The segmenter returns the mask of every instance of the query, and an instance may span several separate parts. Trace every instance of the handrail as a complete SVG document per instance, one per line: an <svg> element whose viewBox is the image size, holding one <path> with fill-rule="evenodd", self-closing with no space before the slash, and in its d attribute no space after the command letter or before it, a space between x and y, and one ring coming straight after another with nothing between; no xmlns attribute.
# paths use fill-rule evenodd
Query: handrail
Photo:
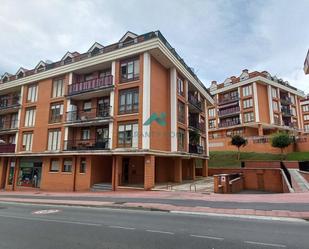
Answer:
<svg viewBox="0 0 309 249"><path fill-rule="evenodd" d="M194 192L198 191L197 190L196 183L191 183L190 186L190 192L192 192L192 188L191 190L192 186L194 186Z"/></svg>

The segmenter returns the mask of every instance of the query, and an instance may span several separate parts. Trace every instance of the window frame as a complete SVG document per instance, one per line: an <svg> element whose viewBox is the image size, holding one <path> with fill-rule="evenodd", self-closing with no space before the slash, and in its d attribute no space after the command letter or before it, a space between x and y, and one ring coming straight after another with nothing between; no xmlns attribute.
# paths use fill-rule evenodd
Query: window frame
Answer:
<svg viewBox="0 0 309 249"><path fill-rule="evenodd" d="M118 114L121 115L127 114L138 113L139 111L139 96L140 98L139 92L139 88L131 88L129 89L124 89L119 91L118 106ZM131 95L131 101L132 102L128 103L128 98L130 93ZM122 96L124 96L124 104L120 103L122 102ZM128 106L131 106L131 109L128 108ZM122 106L125 109L121 110Z"/></svg>
<svg viewBox="0 0 309 249"><path fill-rule="evenodd" d="M22 151L27 151L31 152L32 151L33 141L33 132L23 132L22 135ZM29 143L27 142L30 141Z"/></svg>
<svg viewBox="0 0 309 249"><path fill-rule="evenodd" d="M56 173L58 173L60 169L60 160L58 159L52 158L50 161L50 163L49 172ZM54 165L53 166L53 162L57 162L59 164L55 166L57 166L57 170L52 169Z"/></svg>
<svg viewBox="0 0 309 249"><path fill-rule="evenodd" d="M180 128L178 128L177 139L177 145L178 151L184 151L186 148L185 149L186 145L186 131L184 129Z"/></svg>
<svg viewBox="0 0 309 249"><path fill-rule="evenodd" d="M63 97L64 95L64 78L56 78L58 79L54 79L52 83L52 93L51 98L56 98Z"/></svg>
<svg viewBox="0 0 309 249"><path fill-rule="evenodd" d="M48 131L47 148L48 151L59 151L61 148L61 129L59 128L57 129L49 129Z"/></svg>
<svg viewBox="0 0 309 249"><path fill-rule="evenodd" d="M28 103L32 103L37 102L38 94L38 84L34 83L36 84L32 84L28 85L27 90L27 95L26 102Z"/></svg>
<svg viewBox="0 0 309 249"><path fill-rule="evenodd" d="M133 146L134 130L134 126L137 126L137 132L138 130L138 122L130 122L128 123L122 123L118 124L117 135L117 146L120 148L136 148L134 147ZM129 138L131 142L127 143L128 140L127 131L131 131L131 134ZM123 134L122 139L122 143L119 143L120 139L120 134ZM123 131L120 131L120 127L122 126L124 127ZM127 130L127 126L131 126L131 129L129 130ZM138 147L138 136L137 139L137 146L135 147Z"/></svg>
<svg viewBox="0 0 309 249"><path fill-rule="evenodd" d="M73 169L73 162L72 158L64 158L62 163L62 167L61 171L64 173L72 173ZM65 165L67 164L65 163L69 161L70 163L69 165ZM68 171L66 168L67 166L69 166L68 170L69 169Z"/></svg>
<svg viewBox="0 0 309 249"><path fill-rule="evenodd" d="M62 122L64 113L64 103L62 102L59 102L55 103L51 103L50 107L49 122L50 123L55 123ZM55 109L56 111L56 107L59 107L59 114L57 113L54 115L53 113Z"/></svg>
<svg viewBox="0 0 309 249"><path fill-rule="evenodd" d="M185 115L186 111L186 107L184 102L183 104L183 102L178 100L177 103L177 121L183 124L185 124L185 120L186 114ZM183 108L183 113L181 110L182 106Z"/></svg>
<svg viewBox="0 0 309 249"><path fill-rule="evenodd" d="M30 108L26 108L25 111L24 123L24 127L33 127L35 126L36 116L36 108L34 107L28 107Z"/></svg>
<svg viewBox="0 0 309 249"><path fill-rule="evenodd" d="M122 83L139 80L140 74L140 59L139 57L135 57L133 58L127 59L120 62L120 83ZM129 67L132 62L132 72L129 72ZM124 74L123 71L124 66L126 68L126 72ZM132 77L129 78L128 75L131 75L132 73Z"/></svg>

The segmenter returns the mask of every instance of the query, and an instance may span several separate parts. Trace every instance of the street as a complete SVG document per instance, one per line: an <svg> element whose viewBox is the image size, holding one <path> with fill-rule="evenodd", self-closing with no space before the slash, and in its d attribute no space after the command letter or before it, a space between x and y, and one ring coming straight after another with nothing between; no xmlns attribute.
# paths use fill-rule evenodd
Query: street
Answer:
<svg viewBox="0 0 309 249"><path fill-rule="evenodd" d="M222 217L176 214L164 212L156 212L120 209L107 209L76 207L0 203L0 249L26 249L85 248L116 249L129 248L145 248L149 249L156 248L213 248L217 249L264 248L286 248L297 249L308 248L309 223L305 221L301 222L292 222Z"/></svg>

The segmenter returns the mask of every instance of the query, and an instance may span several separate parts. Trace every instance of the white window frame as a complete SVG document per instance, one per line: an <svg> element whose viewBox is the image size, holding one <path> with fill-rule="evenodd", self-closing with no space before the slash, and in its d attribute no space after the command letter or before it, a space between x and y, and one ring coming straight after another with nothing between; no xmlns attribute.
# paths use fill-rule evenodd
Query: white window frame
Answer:
<svg viewBox="0 0 309 249"><path fill-rule="evenodd" d="M27 127L34 127L35 125L36 113L36 109L34 108L28 108L27 110L26 108L25 117L25 121L24 126Z"/></svg>
<svg viewBox="0 0 309 249"><path fill-rule="evenodd" d="M247 112L249 113L244 113L244 123L254 122L254 112Z"/></svg>
<svg viewBox="0 0 309 249"><path fill-rule="evenodd" d="M27 98L27 102L35 102L37 101L38 93L38 85L36 84L32 84L34 85L29 85L28 87Z"/></svg>
<svg viewBox="0 0 309 249"><path fill-rule="evenodd" d="M60 150L61 140L61 131L60 129L56 129L54 130L49 130L48 135L48 151L58 151Z"/></svg>
<svg viewBox="0 0 309 249"><path fill-rule="evenodd" d="M243 100L243 108L245 109L254 107L253 106L253 100L254 99L251 98Z"/></svg>
<svg viewBox="0 0 309 249"><path fill-rule="evenodd" d="M245 85L242 89L243 93L243 97L250 96L252 95L252 85L247 85L246 87Z"/></svg>
<svg viewBox="0 0 309 249"><path fill-rule="evenodd" d="M56 79L53 81L52 98L62 97L64 94L64 79Z"/></svg>
<svg viewBox="0 0 309 249"><path fill-rule="evenodd" d="M23 133L23 139L22 144L24 152L25 151L32 151L33 137L33 133L27 132L25 133Z"/></svg>

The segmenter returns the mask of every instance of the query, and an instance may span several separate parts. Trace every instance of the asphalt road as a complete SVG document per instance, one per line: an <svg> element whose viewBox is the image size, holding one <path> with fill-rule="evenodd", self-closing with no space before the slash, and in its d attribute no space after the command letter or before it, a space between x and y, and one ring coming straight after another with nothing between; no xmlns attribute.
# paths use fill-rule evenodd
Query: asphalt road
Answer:
<svg viewBox="0 0 309 249"><path fill-rule="evenodd" d="M275 210L287 210L300 212L301 211L309 211L309 203L272 203L250 202L234 202L212 201L185 199L146 198L118 197L110 197L72 196L66 196L62 197L60 196L56 196L22 195L0 195L0 202L2 198L13 198L36 199L42 199L65 200L74 200L97 201L101 201L114 202L120 204L125 202L136 203L153 203L168 204L176 206L194 207L199 206L203 207L220 208L233 209L237 208L244 209L251 209L268 211Z"/></svg>
<svg viewBox="0 0 309 249"><path fill-rule="evenodd" d="M174 249L173 248L233 249L250 248L254 249L263 248L277 248L308 249L309 241L309 222L293 222L220 217L177 214L158 212L128 210L54 206L47 206L0 203L0 249L46 249L69 248L116 249L131 248L136 249L143 248L147 249L160 248ZM42 210L56 210L55 213L34 213Z"/></svg>

